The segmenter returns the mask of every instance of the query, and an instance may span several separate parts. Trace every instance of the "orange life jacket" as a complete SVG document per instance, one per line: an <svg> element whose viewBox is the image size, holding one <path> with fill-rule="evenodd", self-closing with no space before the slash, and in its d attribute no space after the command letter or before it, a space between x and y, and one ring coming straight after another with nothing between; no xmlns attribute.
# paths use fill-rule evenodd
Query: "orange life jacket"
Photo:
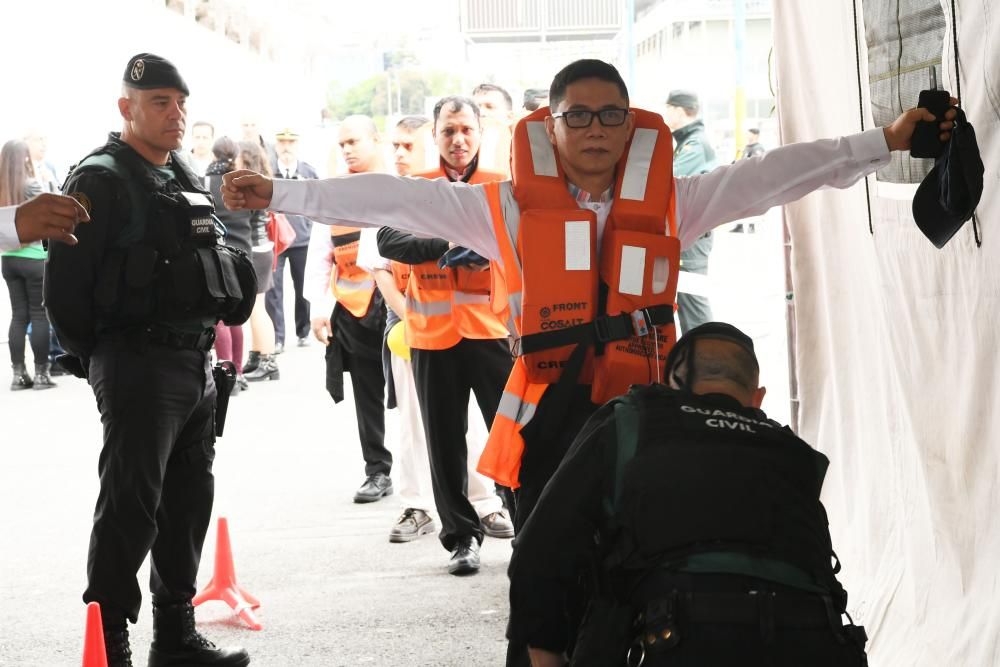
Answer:
<svg viewBox="0 0 1000 667"><path fill-rule="evenodd" d="M494 314L491 304L491 273L489 269L477 271L465 268L440 268L435 259L411 267L406 291L406 342L412 348L428 350L447 349L457 344L462 338L477 339L493 339L506 338L508 334L503 315ZM474 184L493 182L503 178L500 174L477 169L468 182ZM431 178L447 177L442 166L436 170L422 173L418 177Z"/></svg>
<svg viewBox="0 0 1000 667"><path fill-rule="evenodd" d="M331 226L331 234L334 247L334 269L331 274L330 288L336 300L356 318L364 318L370 307L375 289L375 281L370 273L357 266L357 262L360 234L360 229L342 226Z"/></svg>
<svg viewBox="0 0 1000 667"><path fill-rule="evenodd" d="M676 231L672 167L673 147L669 130L659 115L635 108L635 130L618 164L613 202L599 243L596 213L580 207L568 190L558 155L546 135L544 121L551 111L543 107L521 120L515 128L512 149L512 191L517 213L504 206L500 183L486 186L501 259L493 265L495 313L507 309L519 340L514 348L519 352L477 469L504 485L516 488L524 444L520 431L533 418L542 394L565 373L576 373L576 382L591 385L591 400L599 404L625 392L629 385L662 380L664 362L676 336L673 319L680 249Z"/></svg>

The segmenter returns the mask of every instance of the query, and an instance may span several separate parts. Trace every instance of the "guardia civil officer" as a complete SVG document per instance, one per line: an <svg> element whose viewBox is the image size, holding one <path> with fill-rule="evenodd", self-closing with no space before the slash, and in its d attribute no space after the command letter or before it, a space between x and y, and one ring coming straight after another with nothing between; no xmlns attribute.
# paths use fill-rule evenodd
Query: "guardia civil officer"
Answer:
<svg viewBox="0 0 1000 667"><path fill-rule="evenodd" d="M100 485L89 549L85 602L100 602L109 666L131 666L127 621L137 622L141 597L135 574L148 553L151 557L150 587L153 607L153 640L149 655L149 667L204 665L243 667L251 661L243 649L219 649L197 632L192 604L201 553L212 510L214 483L212 465L215 454L217 391L209 361L216 321L239 325L247 319L256 292L252 266L243 252L221 244L221 225L215 220L211 198L178 152L184 135L188 88L175 66L159 56L143 52L127 62L118 106L124 128L79 163L63 186L88 208L92 224L77 227L78 245L53 244L45 275L45 297L50 319L70 357L66 365L90 380L105 429L99 462Z"/></svg>
<svg viewBox="0 0 1000 667"><path fill-rule="evenodd" d="M829 460L759 410L765 389L758 386L759 370L751 339L732 325L714 322L694 328L679 340L666 361L668 384L634 385L626 395L603 406L584 427L550 481L520 535L509 570L511 609L509 630L512 646L529 644L533 666L562 665L571 640L565 601L584 595L588 608L571 665L865 665L863 628L842 622L847 596L837 579L826 515L819 497ZM580 581L594 582L582 592Z"/></svg>

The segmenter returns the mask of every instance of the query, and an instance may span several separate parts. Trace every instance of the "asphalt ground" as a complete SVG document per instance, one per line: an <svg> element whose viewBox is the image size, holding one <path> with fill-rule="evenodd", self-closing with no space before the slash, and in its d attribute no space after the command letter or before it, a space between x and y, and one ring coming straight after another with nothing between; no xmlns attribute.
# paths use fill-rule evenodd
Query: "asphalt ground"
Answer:
<svg viewBox="0 0 1000 667"><path fill-rule="evenodd" d="M364 477L351 398L335 406L325 391L322 348L317 342L299 349L293 345L279 358L282 380L258 384L232 400L225 436L217 442L215 517L228 517L238 582L263 603L257 614L264 630L252 632L222 602L208 602L196 610L200 630L219 645L243 645L253 654L253 665L311 667L359 665L501 665L505 651L506 597L510 541L487 538L482 550L483 569L477 576L459 578L446 574L448 554L433 535L408 544L389 544L388 531L402 510L394 496L370 505L355 505L351 498ZM80 664L86 612L82 602L90 524L98 489L97 460L101 444L101 427L93 396L85 382L62 376L54 390L11 393L0 385L3 463L0 467L0 666L49 667ZM732 321L754 335L769 392L764 408L781 421L788 415L782 254L777 212L753 234L717 233L711 271L715 317ZM130 628L136 665L144 665L151 635L151 613L147 594L138 624ZM203 554L199 586L210 580L215 550L215 518ZM1 368L9 368L6 345L0 352ZM145 591L149 563L138 574ZM394 418L390 418L390 448Z"/></svg>

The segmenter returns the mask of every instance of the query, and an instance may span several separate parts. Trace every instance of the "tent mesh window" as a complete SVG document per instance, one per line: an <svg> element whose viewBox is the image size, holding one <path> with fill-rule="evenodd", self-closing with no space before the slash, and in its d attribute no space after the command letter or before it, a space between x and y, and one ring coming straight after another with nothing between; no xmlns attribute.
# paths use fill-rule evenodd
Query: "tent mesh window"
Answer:
<svg viewBox="0 0 1000 667"><path fill-rule="evenodd" d="M940 0L862 0L868 62L871 112L876 126L888 126L905 110L916 107L920 90L942 87L942 56L946 35L946 22ZM912 159L908 152L894 152L891 163L875 173L878 180L894 183L919 183L934 165L933 159Z"/></svg>

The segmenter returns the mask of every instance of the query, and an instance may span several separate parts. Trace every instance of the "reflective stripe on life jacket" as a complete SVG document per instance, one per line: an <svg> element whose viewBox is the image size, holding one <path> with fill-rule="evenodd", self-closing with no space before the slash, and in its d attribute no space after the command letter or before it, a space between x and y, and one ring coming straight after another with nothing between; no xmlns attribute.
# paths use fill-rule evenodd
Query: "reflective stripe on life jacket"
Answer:
<svg viewBox="0 0 1000 667"><path fill-rule="evenodd" d="M340 226L331 226L331 235L334 248L334 270L332 271L330 288L336 300L356 318L362 318L367 314L375 291L375 281L370 273L357 266L357 262L360 234L360 229Z"/></svg>
<svg viewBox="0 0 1000 667"><path fill-rule="evenodd" d="M478 469L504 485L516 487L523 444L520 432L549 384L556 382L566 370L577 374L577 382L592 385L592 400L599 404L625 392L630 384L653 382L662 377L662 366L675 338L673 315L680 247L675 231L671 133L659 115L634 108L635 130L617 166L613 203L603 230L598 227L594 212L580 207L568 190L562 166L543 124L551 110L543 107L520 121L515 129L511 156L512 184L489 184L486 189L501 259L493 263L494 283L494 312L509 311L519 342L519 356L504 391L511 396L495 420Z"/></svg>

